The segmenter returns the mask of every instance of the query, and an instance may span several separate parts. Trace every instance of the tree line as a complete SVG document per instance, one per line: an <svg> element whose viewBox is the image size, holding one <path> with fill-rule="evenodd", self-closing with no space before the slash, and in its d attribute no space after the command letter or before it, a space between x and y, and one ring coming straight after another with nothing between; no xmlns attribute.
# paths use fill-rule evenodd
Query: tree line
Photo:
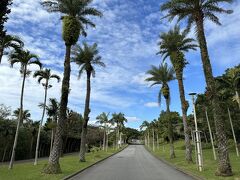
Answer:
<svg viewBox="0 0 240 180"><path fill-rule="evenodd" d="M240 83L240 70L239 66L227 70L223 76L219 77L213 77L212 68L205 32L205 21L209 20L218 25L221 25L220 21L217 14L230 14L234 11L224 8L223 3L232 3L232 0L215 0L217 1L207 0L203 1L197 0L168 0L161 5L161 11L167 14L161 19L166 19L170 21L176 19L177 23L174 28L171 29L167 32L162 32L159 37L159 51L157 54L162 56L162 62L158 67L154 66L146 73L150 76L145 80L153 83L152 86L159 85L161 87L158 95L159 105L161 102L161 96L164 97L166 104L166 111L161 113L159 120L148 123L146 120L141 127L147 127L147 134L145 138L146 143L149 143L149 129L153 129L158 126L161 118L167 119L167 126L166 131L168 139L170 143L170 157L175 158L173 139L174 131L173 123L171 117L172 112L170 110L170 89L168 83L176 79L178 84L181 103L183 128L185 143L185 160L190 163L193 162L192 155L190 116L187 115L189 104L185 97L185 91L183 79L184 70L189 62L184 55L190 51L194 51L200 48L201 62L202 62L206 85L207 85L205 94L198 95L197 100L197 111L201 119L206 116L204 115L206 111L200 110L200 107L208 110L211 118L211 124L214 128L214 135L217 148L218 166L216 173L216 175L223 176L232 176L232 169L229 158L228 144L229 132L229 125L226 120L228 118L227 108L231 109L232 115L235 117L239 115L239 109L236 109L236 105L240 103L239 97ZM187 37L190 30L195 32L196 39ZM182 31L178 22L186 22L184 27ZM170 66L165 62L168 58L172 66ZM232 97L236 101L232 103ZM204 120L204 126L207 127ZM154 136L154 130L152 130L153 132L152 136Z"/></svg>

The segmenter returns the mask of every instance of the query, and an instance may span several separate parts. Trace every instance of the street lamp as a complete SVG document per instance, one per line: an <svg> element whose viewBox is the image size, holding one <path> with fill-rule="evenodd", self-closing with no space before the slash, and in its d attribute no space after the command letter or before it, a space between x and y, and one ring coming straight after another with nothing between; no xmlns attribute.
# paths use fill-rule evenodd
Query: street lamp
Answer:
<svg viewBox="0 0 240 180"><path fill-rule="evenodd" d="M196 140L195 144L196 142L197 150L197 162L199 171L202 171L203 167L202 151L201 144L200 131L198 131L197 120L196 114L195 103L195 99L196 93L192 93L194 92L188 94L192 97L193 111L194 116L195 128L195 137L194 139Z"/></svg>

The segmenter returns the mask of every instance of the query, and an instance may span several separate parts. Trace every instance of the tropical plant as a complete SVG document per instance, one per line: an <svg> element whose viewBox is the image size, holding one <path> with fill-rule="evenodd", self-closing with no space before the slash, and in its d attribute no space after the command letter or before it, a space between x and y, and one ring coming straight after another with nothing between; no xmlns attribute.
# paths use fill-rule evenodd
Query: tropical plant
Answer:
<svg viewBox="0 0 240 180"><path fill-rule="evenodd" d="M192 162L192 147L190 138L191 132L188 126L187 121L187 112L189 105L185 98L185 93L183 79L183 71L187 63L187 62L184 56L184 53L189 51L190 50L196 50L197 45L193 43L195 39L189 38L187 36L188 32L186 31L180 32L180 26L175 25L175 27L166 33L162 33L160 36L160 40L159 44L160 50L158 54L161 54L163 57L163 61L164 61L169 57L176 74L176 78L178 82L180 96L182 111L182 115L184 128L185 144L186 149L185 154L185 158L188 162Z"/></svg>
<svg viewBox="0 0 240 180"><path fill-rule="evenodd" d="M21 124L29 122L31 120L30 117L31 119L31 115L29 111L30 110L22 110L22 117L20 118L21 120L20 124L21 122ZM20 112L20 108L19 108L14 111L13 112L13 116L14 116L18 119Z"/></svg>
<svg viewBox="0 0 240 180"><path fill-rule="evenodd" d="M59 81L60 83L60 77L58 75L54 74L52 74L50 69L43 69L45 70L40 70L35 72L33 76L34 78L38 78L38 83L41 83L43 79L45 81L42 84L44 88L44 95L43 110L41 119L39 125L37 140L36 146L35 157L34 165L38 165L37 164L39 149L40 136L42 124L45 115L46 105L47 95L48 89L52 87L51 83L50 85L50 80L52 79L56 79L58 83Z"/></svg>
<svg viewBox="0 0 240 180"><path fill-rule="evenodd" d="M4 37L0 38L0 65L1 63L1 62L3 55L8 55L8 51L7 53L6 49L13 48L15 50L22 48L24 44L23 43L20 38L16 36L6 35Z"/></svg>
<svg viewBox="0 0 240 180"><path fill-rule="evenodd" d="M61 138L63 133L65 118L66 120L66 114L68 101L70 74L71 69L70 64L71 47L76 44L80 35L86 36L87 34L85 30L87 26L95 27L95 24L86 16L102 16L102 13L94 8L89 6L93 0L76 1L78 0L47 0L42 2L43 7L45 7L48 12L59 12L65 15L61 18L63 23L62 34L63 39L65 43L66 49L65 59L64 66L64 73L62 83L62 92L60 104L59 122L57 126L54 140L54 144L52 150L50 154L49 161L48 165L44 168L44 172L50 174L55 174L61 172L59 161L60 155L59 151L61 144Z"/></svg>
<svg viewBox="0 0 240 180"><path fill-rule="evenodd" d="M26 78L30 75L31 71L28 68L28 66L32 65L36 65L40 67L41 68L42 66L37 55L33 54L29 51L28 50L18 49L19 50L12 51L9 56L9 61L11 65L12 68L14 64L19 63L20 63L20 73L21 73L23 78L22 80L22 84L20 100L20 110L18 118L17 128L16 130L14 142L12 152L11 159L9 165L9 169L12 169L13 165L14 157L15 159L15 154L17 143L19 131L19 128L22 121L23 109L23 98L24 94L25 82Z"/></svg>
<svg viewBox="0 0 240 180"><path fill-rule="evenodd" d="M118 149L121 144L121 132L120 132L122 128L123 127L125 122L127 122L127 119L126 119L124 114L122 113L114 113L113 112L112 117L110 121L111 123L116 125L116 146Z"/></svg>
<svg viewBox="0 0 240 180"><path fill-rule="evenodd" d="M162 95L164 96L166 103L166 110L169 115L170 111L170 89L168 83L173 80L175 80L174 74L174 70L172 67L168 67L167 63L163 63L165 64L161 64L159 67L153 66L152 67L147 73L148 74L151 76L145 80L152 83L151 86L157 85L161 85L161 88L159 92L158 99L158 103L161 104L161 99ZM169 117L168 128L168 135L170 143L170 158L175 158L175 155L173 141L173 129L171 120Z"/></svg>
<svg viewBox="0 0 240 180"><path fill-rule="evenodd" d="M239 95L240 85L240 65L239 67L235 67L230 69L227 69L226 74L224 75L219 79L218 77L218 80L221 80L222 83L225 83L225 86L227 86L232 90L230 91L234 91L235 95L235 97L233 99L235 98L237 103L238 103L239 109L240 111L240 99Z"/></svg>
<svg viewBox="0 0 240 180"><path fill-rule="evenodd" d="M11 11L12 10L8 7L12 4L12 0L1 0L0 3L0 40L1 42L2 37L3 39L6 34L6 29L4 29L4 25L6 21L7 23L8 18L7 16Z"/></svg>
<svg viewBox="0 0 240 180"><path fill-rule="evenodd" d="M225 130L224 118L222 113L223 111L217 94L215 81L213 76L211 64L208 51L206 38L205 34L204 23L207 19L213 22L218 25L222 25L221 24L216 14L230 14L234 11L225 9L219 4L224 2L229 3L233 2L233 0L169 0L161 5L161 11L169 11L165 17L172 21L176 16L178 21L187 20L187 29L190 29L194 24L195 26L196 34L200 49L203 68L207 86L208 93L208 97L211 101L213 107L214 121L215 119L216 134L218 149L218 157L219 161L217 170L216 175L225 176L231 176L232 172L227 145L227 139L226 135Z"/></svg>
<svg viewBox="0 0 240 180"><path fill-rule="evenodd" d="M48 125L52 126L47 128L50 128L52 132L51 135L50 151L50 153L53 145L53 143L54 137L57 124L58 119L59 103L55 98L51 98L49 99L49 103L46 107L47 114L51 120L51 123Z"/></svg>
<svg viewBox="0 0 240 180"><path fill-rule="evenodd" d="M107 127L109 123L109 118L108 120L109 113L107 114L104 112L95 118L97 119L96 123L99 123L102 127L104 130L103 145L103 150L107 150L107 145L108 147L107 142L108 142L107 137L107 132L108 134L107 129Z"/></svg>
<svg viewBox="0 0 240 180"><path fill-rule="evenodd" d="M146 129L145 130L146 133L147 131L147 137L145 134L145 145L149 146L150 137L148 136L150 136L149 133L149 128L148 130L149 126L149 122L145 120L145 122L144 120L140 126L140 130Z"/></svg>
<svg viewBox="0 0 240 180"><path fill-rule="evenodd" d="M83 122L81 139L80 154L80 161L85 163L86 141L87 127L89 119L90 109L90 104L91 84L91 76L95 77L95 70L94 66L98 66L105 67L105 65L101 60L101 56L98 56L99 52L97 48L97 44L95 42L92 46L87 44L88 43L83 43L83 47L76 45L73 50L73 54L72 61L76 63L79 67L79 79L83 73L86 72L87 78L87 82L86 97L85 102L84 117Z"/></svg>

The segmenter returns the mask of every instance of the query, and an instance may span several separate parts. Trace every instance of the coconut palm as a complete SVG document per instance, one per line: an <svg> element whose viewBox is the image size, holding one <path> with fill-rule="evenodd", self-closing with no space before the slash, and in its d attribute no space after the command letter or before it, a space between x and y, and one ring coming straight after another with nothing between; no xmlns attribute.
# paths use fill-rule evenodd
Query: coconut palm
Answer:
<svg viewBox="0 0 240 180"><path fill-rule="evenodd" d="M20 63L20 73L22 74L23 80L22 78L22 83L20 103L20 110L18 118L17 128L16 130L14 142L12 152L11 158L9 166L9 169L12 169L13 165L14 157L15 159L15 154L17 143L19 131L19 128L22 121L23 107L23 98L24 94L25 82L26 78L30 75L31 71L28 68L28 66L32 65L36 65L40 67L41 69L42 64L41 64L37 55L33 54L29 51L28 50L18 49L19 50L12 51L9 56L9 61L11 65L12 68L14 64L19 63Z"/></svg>
<svg viewBox="0 0 240 180"><path fill-rule="evenodd" d="M59 122L57 126L54 140L54 144L52 150L50 154L48 166L44 167L44 172L50 174L55 174L61 172L59 161L60 155L59 150L61 145L61 141L63 132L66 115L68 101L70 74L71 69L70 64L71 47L77 43L80 34L86 36L87 34L85 30L87 26L95 27L95 24L86 16L102 16L102 13L94 8L89 6L93 0L86 0L82 1L74 0L46 0L42 2L43 7L45 7L48 12L59 12L63 14L62 19L63 23L62 36L65 43L66 49L64 67L64 73L62 83L62 92L60 104Z"/></svg>
<svg viewBox="0 0 240 180"><path fill-rule="evenodd" d="M52 133L51 134L51 138L50 151L50 153L53 145L53 141L55 133L55 131L58 119L59 104L57 100L55 98L51 98L49 99L49 103L46 107L47 114L51 119L51 123L50 123L51 128L49 127L51 129Z"/></svg>
<svg viewBox="0 0 240 180"><path fill-rule="evenodd" d="M105 67L105 65L101 60L101 56L98 56L99 52L97 48L97 44L95 42L92 46L87 44L88 43L83 43L83 47L76 45L73 50L73 56L72 61L76 63L79 67L80 68L79 73L79 79L83 73L86 72L87 78L87 86L85 103L84 116L82 128L81 138L80 155L80 160L81 162L85 162L86 141L87 127L89 119L90 109L90 103L91 83L91 76L95 77L95 67L93 66L98 66Z"/></svg>
<svg viewBox="0 0 240 180"><path fill-rule="evenodd" d="M192 162L192 148L191 144L190 135L191 132L188 126L187 121L187 112L189 105L185 98L185 93L183 79L183 71L187 63L187 62L184 56L184 52L188 52L190 50L196 50L197 45L193 43L195 39L189 38L187 38L187 31L180 32L180 26L176 26L167 33L162 33L160 36L160 41L159 43L160 51L157 53L163 55L163 61L164 61L169 57L176 74L176 78L178 81L179 90L181 103L182 111L182 115L184 128L185 144L186 149L185 158L188 162Z"/></svg>
<svg viewBox="0 0 240 180"><path fill-rule="evenodd" d="M108 120L109 113L107 114L104 112L95 118L97 119L96 123L99 123L104 129L103 145L103 150L105 150L107 145L106 142L108 142L108 140L106 140L107 129L107 125L109 122L109 118Z"/></svg>
<svg viewBox="0 0 240 180"><path fill-rule="evenodd" d="M216 129L216 135L218 147L218 157L219 161L218 166L217 175L228 176L232 175L232 169L230 163L228 150L227 145L227 139L225 131L224 118L222 113L223 111L217 94L215 81L213 76L211 63L210 61L205 33L204 25L204 21L208 19L218 25L221 25L220 21L216 14L229 14L233 12L232 10L227 10L222 7L219 3L230 3L234 0L169 0L161 5L161 11L169 11L165 17L172 21L177 16L178 21L185 20L188 22L187 29L190 29L192 25L196 25L195 26L196 33L200 49L202 62L206 81L208 93L210 99L213 107L213 111Z"/></svg>
<svg viewBox="0 0 240 180"><path fill-rule="evenodd" d="M162 64L158 67L154 66L146 73L150 75L150 77L146 79L146 81L151 82L152 82L152 84L151 86L157 85L161 85L161 88L159 92L158 99L158 103L161 104L161 99L162 95L164 96L166 103L167 114L171 113L170 112L170 89L168 83L173 80L175 79L174 74L174 70L172 67L168 67L167 63L163 64ZM171 121L171 120L169 117L168 124L168 135L170 143L170 158L175 158L175 155L173 141L173 129Z"/></svg>
<svg viewBox="0 0 240 180"><path fill-rule="evenodd" d="M35 72L33 76L34 78L38 78L38 83L41 83L44 79L44 82L42 84L44 88L44 92L45 96L44 95L43 109L42 116L39 125L37 140L36 146L35 157L34 165L37 165L38 155L39 148L40 136L42 124L45 115L46 105L47 95L48 89L52 87L51 83L50 85L50 80L52 79L56 79L58 83L59 81L60 83L60 77L58 75L54 74L52 74L50 69L43 69L45 70L40 70Z"/></svg>
<svg viewBox="0 0 240 180"><path fill-rule="evenodd" d="M20 124L22 124L30 121L31 120L30 117L31 119L31 115L29 111L29 110L22 110L22 115ZM17 119L18 118L20 113L20 108L19 108L14 111L13 112L13 117L14 115Z"/></svg>
<svg viewBox="0 0 240 180"><path fill-rule="evenodd" d="M145 145L149 146L149 138L150 140L149 133L149 128L148 130L149 126L149 122L145 120L145 122L144 120L140 126L140 130L143 130L145 127L145 131L147 131L147 137L145 137Z"/></svg>
<svg viewBox="0 0 240 180"><path fill-rule="evenodd" d="M6 50L10 48L12 48L16 50L23 47L24 44L23 43L19 37L10 35L6 35L2 38L0 38L0 65L1 63L1 62L3 55L8 55L8 52Z"/></svg>

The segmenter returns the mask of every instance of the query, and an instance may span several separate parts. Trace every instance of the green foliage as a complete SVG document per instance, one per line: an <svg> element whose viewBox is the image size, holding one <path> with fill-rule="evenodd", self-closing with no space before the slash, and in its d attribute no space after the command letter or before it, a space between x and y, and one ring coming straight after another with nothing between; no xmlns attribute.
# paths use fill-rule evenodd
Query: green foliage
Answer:
<svg viewBox="0 0 240 180"><path fill-rule="evenodd" d="M65 42L65 44L70 46L71 45L75 45L77 43L80 33L80 24L79 20L75 17L71 16L65 16L62 18L63 24L63 34L62 32L63 39Z"/></svg>
<svg viewBox="0 0 240 180"><path fill-rule="evenodd" d="M11 12L11 9L8 7L12 4L12 0L1 0L0 3L0 39L5 36L6 32L6 30L4 28L4 24L8 19L7 15Z"/></svg>

